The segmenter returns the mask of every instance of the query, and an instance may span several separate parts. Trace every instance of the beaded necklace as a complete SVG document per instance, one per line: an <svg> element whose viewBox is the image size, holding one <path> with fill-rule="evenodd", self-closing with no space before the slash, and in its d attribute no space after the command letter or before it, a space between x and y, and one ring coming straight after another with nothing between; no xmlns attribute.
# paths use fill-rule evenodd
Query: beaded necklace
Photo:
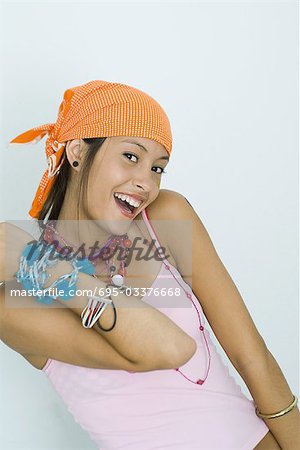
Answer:
<svg viewBox="0 0 300 450"><path fill-rule="evenodd" d="M91 263L96 267L99 262L103 257L104 250L107 250L108 256L105 260L105 267L111 283L117 286L123 286L126 275L126 268L127 264L126 262L133 242L128 237L127 232L124 235L118 236L113 235L102 244L98 252L92 256L94 258L88 258ZM58 252L63 249L61 242L65 245L76 249L78 247L65 240L58 232L53 224L48 224L47 222L43 235L44 242L53 243L53 239L57 242L56 247ZM115 261L115 256L117 248L120 248L122 252L119 270L117 272L117 267ZM96 278L102 274L103 270L97 276L94 274L92 275ZM110 258L109 255L113 255Z"/></svg>

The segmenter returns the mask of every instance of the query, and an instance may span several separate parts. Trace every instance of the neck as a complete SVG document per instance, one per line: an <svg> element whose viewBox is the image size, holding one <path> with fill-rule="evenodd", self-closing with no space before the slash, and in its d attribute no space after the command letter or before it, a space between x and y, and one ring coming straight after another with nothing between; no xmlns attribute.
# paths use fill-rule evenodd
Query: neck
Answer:
<svg viewBox="0 0 300 450"><path fill-rule="evenodd" d="M122 236L126 234L132 235L132 228L133 222L128 224L120 230L120 227L113 227L110 223L106 221L87 218L81 213L79 221L75 216L75 214L70 212L63 207L57 221L54 222L54 226L57 232L57 240L64 246L70 245L74 248L78 248L82 246L87 255L92 251L96 252L96 249L100 250L104 245L114 237ZM73 211L77 212L74 208Z"/></svg>

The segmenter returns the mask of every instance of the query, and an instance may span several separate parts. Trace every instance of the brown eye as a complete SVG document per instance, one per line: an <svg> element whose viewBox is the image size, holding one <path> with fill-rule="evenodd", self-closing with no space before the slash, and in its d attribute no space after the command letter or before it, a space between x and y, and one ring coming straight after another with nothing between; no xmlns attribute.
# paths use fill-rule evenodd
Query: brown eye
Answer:
<svg viewBox="0 0 300 450"><path fill-rule="evenodd" d="M131 159L127 157L127 155L132 156L133 156L138 159L139 158L135 155L131 153L125 153L122 155L125 155L127 159L130 159L128 160L133 161Z"/></svg>
<svg viewBox="0 0 300 450"><path fill-rule="evenodd" d="M160 167L154 167L161 170L161 172L157 172L155 173L162 174L164 173L165 175L166 171L162 168Z"/></svg>
<svg viewBox="0 0 300 450"><path fill-rule="evenodd" d="M127 153L123 153L123 154L126 158L133 162L135 162L130 159L131 158L128 158L128 156L132 156L136 158L138 159L136 160L140 159L134 154L130 153L126 152ZM166 171L164 169L158 166L156 166L153 168L151 169L158 169L162 172L159 172L155 171L155 173L159 174L159 175L164 173L165 175Z"/></svg>

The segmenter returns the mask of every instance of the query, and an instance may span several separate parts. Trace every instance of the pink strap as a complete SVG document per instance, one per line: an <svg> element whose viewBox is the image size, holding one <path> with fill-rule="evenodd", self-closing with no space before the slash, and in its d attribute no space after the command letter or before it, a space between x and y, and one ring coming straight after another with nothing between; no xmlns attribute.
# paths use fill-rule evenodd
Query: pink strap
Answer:
<svg viewBox="0 0 300 450"><path fill-rule="evenodd" d="M142 211L142 216L144 221L146 225L150 235L154 241L157 248L161 248L161 245L156 234L150 221L149 218L146 208L143 210Z"/></svg>

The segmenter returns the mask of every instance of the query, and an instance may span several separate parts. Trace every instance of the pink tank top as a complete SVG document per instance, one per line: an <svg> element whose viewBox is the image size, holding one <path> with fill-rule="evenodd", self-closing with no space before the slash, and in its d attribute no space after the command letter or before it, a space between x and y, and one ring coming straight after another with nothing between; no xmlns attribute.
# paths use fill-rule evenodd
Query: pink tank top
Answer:
<svg viewBox="0 0 300 450"><path fill-rule="evenodd" d="M206 319L200 304L189 285L185 282L176 268L167 261L163 261L158 275L151 287L165 290L178 288L181 295L166 296L163 308L161 296L147 295L142 300L155 307L170 318L196 341L197 349L192 358L184 365L176 369L131 373L124 370L109 370L89 368L67 364L50 358L43 369L54 388L78 424L88 432L98 449L105 450L125 449L132 450L162 450L169 449L184 450L199 449L204 450L211 449L252 450L269 430L264 421L256 416L254 402L245 396L225 365L215 347L205 326ZM155 245L159 248L160 244L145 209L142 216L151 236L155 241Z"/></svg>

